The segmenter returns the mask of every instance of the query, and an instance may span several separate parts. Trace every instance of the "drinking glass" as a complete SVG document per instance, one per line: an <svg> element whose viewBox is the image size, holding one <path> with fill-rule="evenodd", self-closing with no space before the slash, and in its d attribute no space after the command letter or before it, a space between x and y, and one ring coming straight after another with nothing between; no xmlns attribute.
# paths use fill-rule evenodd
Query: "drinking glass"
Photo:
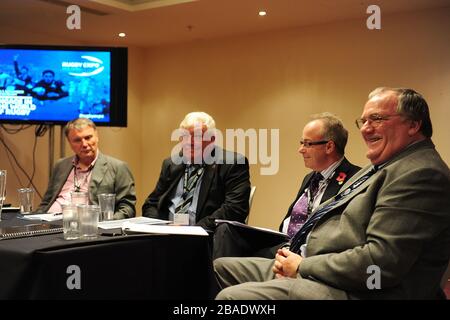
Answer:
<svg viewBox="0 0 450 320"><path fill-rule="evenodd" d="M0 170L0 222L1 220L1 215L2 209L4 202L6 194L6 181L7 171L5 170Z"/></svg>
<svg viewBox="0 0 450 320"><path fill-rule="evenodd" d="M113 193L109 193L111 194L99 194L98 197L101 212L99 221L104 221L113 220L115 208L115 196L117 196Z"/></svg>

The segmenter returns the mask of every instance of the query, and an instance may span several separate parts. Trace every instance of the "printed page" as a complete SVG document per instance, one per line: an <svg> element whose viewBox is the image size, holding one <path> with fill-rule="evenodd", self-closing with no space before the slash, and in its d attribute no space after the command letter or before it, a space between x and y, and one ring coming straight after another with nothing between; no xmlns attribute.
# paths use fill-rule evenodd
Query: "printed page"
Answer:
<svg viewBox="0 0 450 320"><path fill-rule="evenodd" d="M149 225L152 224L167 224L171 222L172 221L143 217L135 217L133 218L116 220L104 221L98 223L98 227L104 229L108 229L123 228L124 224L124 223L145 224Z"/></svg>
<svg viewBox="0 0 450 320"><path fill-rule="evenodd" d="M124 223L123 230L128 231L142 233L168 234L196 235L201 236L208 236L208 234L202 227L198 226L182 226L176 225L178 226L172 225L169 226L165 225L147 225L131 223Z"/></svg>

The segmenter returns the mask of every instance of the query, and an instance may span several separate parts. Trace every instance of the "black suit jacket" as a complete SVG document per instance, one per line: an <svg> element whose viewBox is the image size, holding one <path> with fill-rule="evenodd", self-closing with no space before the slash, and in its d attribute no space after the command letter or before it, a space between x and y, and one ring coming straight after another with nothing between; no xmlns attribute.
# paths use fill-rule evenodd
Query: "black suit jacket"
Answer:
<svg viewBox="0 0 450 320"><path fill-rule="evenodd" d="M345 182L361 169L361 168L352 164L345 158L344 158L340 165L336 169L321 199L321 204L337 194L339 190L345 183ZM284 218L281 222L279 229L281 231L283 227L283 223L286 218L290 216L293 208L295 204L300 197L304 192L309 185L312 177L315 172L314 171L305 176L299 191L294 201L289 208L287 213ZM340 183L336 180L341 172L346 175L344 180Z"/></svg>
<svg viewBox="0 0 450 320"><path fill-rule="evenodd" d="M197 225L201 226L209 230L214 230L216 226L215 219L236 220L234 221L244 222L249 212L250 177L249 172L249 166L247 158L239 154L230 152L216 147L215 152L222 155L217 162L206 166L205 171L202 178L197 206L197 216L196 214ZM155 189L147 198L142 207L142 215L148 217L168 220L169 216L169 208L177 186L184 173L185 168L185 164L175 164L169 157L163 161L160 176ZM234 159L234 163L230 164L222 163L227 159Z"/></svg>

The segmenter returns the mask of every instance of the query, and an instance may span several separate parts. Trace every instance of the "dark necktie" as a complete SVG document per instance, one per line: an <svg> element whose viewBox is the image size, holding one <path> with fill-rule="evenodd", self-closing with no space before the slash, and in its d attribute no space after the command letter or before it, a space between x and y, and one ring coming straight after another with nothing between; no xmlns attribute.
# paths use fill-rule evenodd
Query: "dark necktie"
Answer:
<svg viewBox="0 0 450 320"><path fill-rule="evenodd" d="M200 177L204 171L204 167L200 165L196 165L192 166L186 166L183 184L183 192L182 196L183 200L175 209L175 213L187 213L189 208L192 203L194 194L198 181ZM195 169L189 169L193 167Z"/></svg>
<svg viewBox="0 0 450 320"><path fill-rule="evenodd" d="M306 222L294 236L291 241L290 250L296 253L300 254L300 248L303 243L305 243L307 236L312 229L315 224L327 213L335 208L350 194L358 187L375 173L377 169L375 167L363 175L354 182L342 192L335 196L334 200L328 204L316 211L312 217Z"/></svg>
<svg viewBox="0 0 450 320"><path fill-rule="evenodd" d="M316 172L311 179L309 186L301 196L295 204L292 210L289 223L287 234L291 238L296 234L306 221L308 218L308 216L312 209L312 205L319 189L319 184L323 177L321 174ZM307 196L309 191L309 197Z"/></svg>

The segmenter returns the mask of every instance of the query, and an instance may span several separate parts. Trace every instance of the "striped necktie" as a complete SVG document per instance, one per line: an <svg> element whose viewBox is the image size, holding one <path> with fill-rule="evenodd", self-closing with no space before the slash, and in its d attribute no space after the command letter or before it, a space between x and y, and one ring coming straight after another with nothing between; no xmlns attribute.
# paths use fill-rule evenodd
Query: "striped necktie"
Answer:
<svg viewBox="0 0 450 320"><path fill-rule="evenodd" d="M189 208L192 203L194 194L198 181L203 173L204 171L204 166L199 165L186 166L183 184L183 192L182 196L183 200L175 209L175 213L188 213Z"/></svg>
<svg viewBox="0 0 450 320"><path fill-rule="evenodd" d="M354 182L342 192L335 196L334 201L332 201L328 204L316 211L312 217L304 224L291 240L290 249L293 252L300 254L300 249L301 245L305 243L307 236L317 222L326 214L335 208L340 205L340 203L358 187L364 182L368 179L377 171L377 167L373 167L372 169L363 175Z"/></svg>

